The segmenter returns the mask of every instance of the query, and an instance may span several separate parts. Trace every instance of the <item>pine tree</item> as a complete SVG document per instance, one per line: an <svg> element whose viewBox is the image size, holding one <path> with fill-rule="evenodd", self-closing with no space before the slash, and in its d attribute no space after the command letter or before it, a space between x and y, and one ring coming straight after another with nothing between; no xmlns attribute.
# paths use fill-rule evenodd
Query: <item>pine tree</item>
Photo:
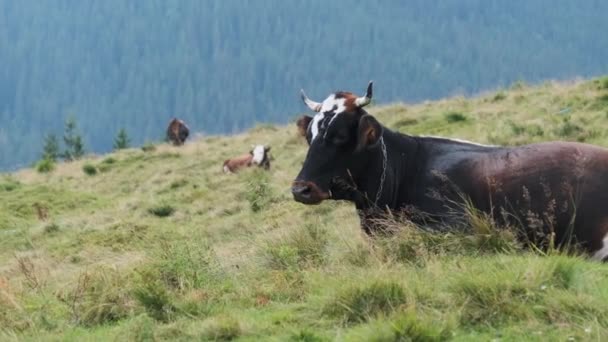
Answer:
<svg viewBox="0 0 608 342"><path fill-rule="evenodd" d="M66 120L63 139L65 144L65 149L61 156L67 161L70 161L81 158L85 153L84 149L84 145L82 141L82 137L76 132L76 122L74 118L71 117Z"/></svg>
<svg viewBox="0 0 608 342"><path fill-rule="evenodd" d="M118 150L128 148L130 143L130 140L124 128L121 128L118 133L114 141L114 142L113 146L114 150Z"/></svg>
<svg viewBox="0 0 608 342"><path fill-rule="evenodd" d="M60 151L59 150L59 142L57 136L54 134L49 134L45 136L42 157L44 159L55 161L59 158Z"/></svg>

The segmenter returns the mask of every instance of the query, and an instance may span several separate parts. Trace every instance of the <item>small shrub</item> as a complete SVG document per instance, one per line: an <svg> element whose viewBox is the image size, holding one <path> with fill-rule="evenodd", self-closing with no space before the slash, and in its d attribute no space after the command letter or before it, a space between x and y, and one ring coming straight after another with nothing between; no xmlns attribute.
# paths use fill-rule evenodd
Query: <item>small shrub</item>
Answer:
<svg viewBox="0 0 608 342"><path fill-rule="evenodd" d="M169 294L164 286L159 282L151 278L146 277L143 282L143 285L135 289L134 295L137 300L144 308L149 316L157 321L164 322L168 322L174 318L176 308L175 307L170 298Z"/></svg>
<svg viewBox="0 0 608 342"><path fill-rule="evenodd" d="M97 173L97 168L93 165L88 163L83 165L82 169L84 173L90 176L96 175Z"/></svg>
<svg viewBox="0 0 608 342"><path fill-rule="evenodd" d="M74 264L78 264L78 263L82 262L82 257L78 255L72 255L71 257L70 255L69 261Z"/></svg>
<svg viewBox="0 0 608 342"><path fill-rule="evenodd" d="M391 325L395 336L395 341L409 340L414 341L447 341L451 336L451 330L442 322L434 322L431 320L420 319L415 313L409 311L409 313L402 315L393 321Z"/></svg>
<svg viewBox="0 0 608 342"><path fill-rule="evenodd" d="M5 177L1 183L0 184L0 191L10 192L20 187L21 183L11 177Z"/></svg>
<svg viewBox="0 0 608 342"><path fill-rule="evenodd" d="M147 152L152 152L156 150L156 146L152 143L148 143L150 142L146 143L141 147L142 151Z"/></svg>
<svg viewBox="0 0 608 342"><path fill-rule="evenodd" d="M213 304L212 297L210 293L202 289L195 289L187 292L183 296L176 304L178 311L185 314L190 317L206 317L210 315L213 311Z"/></svg>
<svg viewBox="0 0 608 342"><path fill-rule="evenodd" d="M349 264L354 266L359 267L369 266L372 260L372 252L369 245L358 244L354 246L351 246L349 250L343 255L343 260Z"/></svg>
<svg viewBox="0 0 608 342"><path fill-rule="evenodd" d="M596 108L604 108L608 106L608 94L604 94L599 96L598 96L596 100Z"/></svg>
<svg viewBox="0 0 608 342"><path fill-rule="evenodd" d="M307 286L304 273L297 270L280 270L276 271L272 271L264 275L263 284L256 293L258 299L261 299L262 302L271 300L278 302L289 302L300 301L304 299L308 293L309 288Z"/></svg>
<svg viewBox="0 0 608 342"><path fill-rule="evenodd" d="M287 341L292 342L322 342L329 341L328 339L318 336L315 332L307 330L301 330L300 332L294 333L289 337Z"/></svg>
<svg viewBox="0 0 608 342"><path fill-rule="evenodd" d="M97 167L99 171L99 172L104 173L110 171L112 167L111 166L110 164L104 164L102 163Z"/></svg>
<svg viewBox="0 0 608 342"><path fill-rule="evenodd" d="M219 268L214 257L213 251L209 245L205 242L182 241L177 243L163 243L157 252L156 259L159 261L154 264L154 271L159 273L159 278L165 285L178 290L195 289L202 288L209 285L220 277Z"/></svg>
<svg viewBox="0 0 608 342"><path fill-rule="evenodd" d="M519 80L512 84L510 88L514 90L521 90L525 88L526 86L526 85L525 81Z"/></svg>
<svg viewBox="0 0 608 342"><path fill-rule="evenodd" d="M552 291L553 295L545 297L545 306L543 312L545 320L549 323L554 323L564 324L564 322L571 322L578 325L581 320L585 320L593 322L599 322L600 325L605 326L608 324L608 309L604 303L590 296L572 291Z"/></svg>
<svg viewBox="0 0 608 342"><path fill-rule="evenodd" d="M131 298L129 294L129 290L125 285L129 281L118 271L113 269L101 268L97 270L81 274L75 287L59 294L58 298L67 305L71 313L73 321L78 324L86 326L92 326L105 324L115 322L128 316L132 313L133 309Z"/></svg>
<svg viewBox="0 0 608 342"><path fill-rule="evenodd" d="M36 266L32 260L32 259L26 256L22 257L16 256L16 260L19 268L19 270L25 279L24 283L31 289L39 289L45 285L45 281L40 271Z"/></svg>
<svg viewBox="0 0 608 342"><path fill-rule="evenodd" d="M414 125L418 123L418 120L414 118L406 118L398 121L394 124L394 128L395 127L398 129L403 127L410 126Z"/></svg>
<svg viewBox="0 0 608 342"><path fill-rule="evenodd" d="M544 136L544 132L543 128L539 125L535 124L531 125L529 125L527 129L528 134L529 134L532 136Z"/></svg>
<svg viewBox="0 0 608 342"><path fill-rule="evenodd" d="M124 149L128 148L130 144L130 140L124 128L121 128L117 134L116 138L115 138L113 146L114 150L117 150Z"/></svg>
<svg viewBox="0 0 608 342"><path fill-rule="evenodd" d="M579 266L576 259L561 257L554 256L555 260L551 274L550 281L556 288L565 289L570 289L576 281L577 272L579 268Z"/></svg>
<svg viewBox="0 0 608 342"><path fill-rule="evenodd" d="M349 323L355 323L364 322L380 314L388 315L398 307L405 304L407 299L404 291L400 284L392 282L375 282L370 285L351 288L341 292L336 299L328 304L325 308L325 313L335 317L340 317L345 321Z"/></svg>
<svg viewBox="0 0 608 342"><path fill-rule="evenodd" d="M608 89L608 77L604 77L602 78L601 78L596 81L598 85L598 89L602 90L603 89Z"/></svg>
<svg viewBox="0 0 608 342"><path fill-rule="evenodd" d="M52 234L56 233L60 231L60 227L55 223L50 223L44 227L44 232L47 234Z"/></svg>
<svg viewBox="0 0 608 342"><path fill-rule="evenodd" d="M105 164L106 164L110 165L116 163L117 160L115 158L111 157L108 157L106 158L100 163Z"/></svg>
<svg viewBox="0 0 608 342"><path fill-rule="evenodd" d="M76 121L74 117L70 117L66 119L63 138L65 147L64 151L61 155L66 161L70 161L74 160L79 159L84 155L85 151L83 140L81 135L77 133Z"/></svg>
<svg viewBox="0 0 608 342"><path fill-rule="evenodd" d="M498 102L503 100L507 98L507 95L503 92L497 92L492 99L492 102Z"/></svg>
<svg viewBox="0 0 608 342"><path fill-rule="evenodd" d="M578 134L584 131L582 127L572 122L570 116L564 116L561 123L557 127L555 130L555 135L562 137L573 137Z"/></svg>
<svg viewBox="0 0 608 342"><path fill-rule="evenodd" d="M142 314L135 318L132 323L128 327L127 337L126 339L130 341L144 342L147 341L154 341L154 331L155 321L146 314Z"/></svg>
<svg viewBox="0 0 608 342"><path fill-rule="evenodd" d="M510 121L508 121L507 124L511 129L512 133L517 136L524 134L526 131L525 125L524 127L523 125Z"/></svg>
<svg viewBox="0 0 608 342"><path fill-rule="evenodd" d="M188 180L186 179L180 179L172 182L171 183L169 187L174 190L175 189L182 187L188 184Z"/></svg>
<svg viewBox="0 0 608 342"><path fill-rule="evenodd" d="M505 253L512 252L521 248L517 236L511 228L507 227L498 227L489 215L476 209L470 201L466 201L463 205L468 228L473 234L470 239L464 239L465 245L469 250L476 250L480 252L493 253ZM472 245L466 246L469 242Z"/></svg>
<svg viewBox="0 0 608 342"><path fill-rule="evenodd" d="M461 318L461 322L466 325L487 324L491 325L498 324L513 320L518 321L527 319L532 316L531 308L537 300L536 295L517 279L506 280L504 276L499 279L489 276L487 278L473 277L463 278L456 284L455 289L462 297L462 299L465 304Z"/></svg>
<svg viewBox="0 0 608 342"><path fill-rule="evenodd" d="M455 254L462 253L462 240L461 233L447 233L427 231L408 223L400 223L394 222L389 224L394 228L400 227L396 234L388 237L382 237L378 239L379 251L381 251L388 260L399 262L408 263L418 266L424 265L431 256L446 254Z"/></svg>
<svg viewBox="0 0 608 342"><path fill-rule="evenodd" d="M221 341L229 341L241 336L242 330L239 321L231 316L221 316L212 319L206 323L200 337L204 340Z"/></svg>
<svg viewBox="0 0 608 342"><path fill-rule="evenodd" d="M349 337L356 337L352 340L360 341L427 341L431 342L436 341L448 341L452 336L452 329L449 322L443 321L438 321L429 317L426 317L419 312L408 310L407 312L398 314L397 317L389 320L383 319L379 319L368 324L355 328L347 335L345 340L351 340Z"/></svg>
<svg viewBox="0 0 608 342"><path fill-rule="evenodd" d="M467 116L465 114L458 112L449 112L445 114L445 118L448 123L451 123L464 122L468 120Z"/></svg>
<svg viewBox="0 0 608 342"><path fill-rule="evenodd" d="M8 285L8 283L4 278L0 277L0 328L1 326L0 335L8 330L23 331L32 327L33 326L33 322L30 316L23 308L18 295L14 293Z"/></svg>
<svg viewBox="0 0 608 342"><path fill-rule="evenodd" d="M98 168L99 172L105 173L111 170L113 164L114 164L118 161L112 157L107 157L99 164L97 168Z"/></svg>
<svg viewBox="0 0 608 342"><path fill-rule="evenodd" d="M298 263L299 259L298 254L298 250L292 246L286 245L271 246L266 252L266 256L269 266L273 269L293 269L298 267Z"/></svg>
<svg viewBox="0 0 608 342"><path fill-rule="evenodd" d="M272 201L272 194L268 172L261 170L255 170L251 175L251 179L247 186L246 194L246 198L250 205L251 210L254 212L258 212L266 208Z"/></svg>
<svg viewBox="0 0 608 342"><path fill-rule="evenodd" d="M293 232L285 238L278 241L271 242L266 249L266 259L270 267L274 269L290 269L303 268L321 265L325 260L328 238L326 230L312 224L308 224L303 229L299 229Z"/></svg>
<svg viewBox="0 0 608 342"><path fill-rule="evenodd" d="M45 136L42 157L42 159L49 159L55 161L58 159L60 154L59 149L59 142L57 136L54 134L49 134Z"/></svg>
<svg viewBox="0 0 608 342"><path fill-rule="evenodd" d="M54 170L55 168L55 163L53 160L49 159L42 159L36 163L35 168L39 173L48 173Z"/></svg>
<svg viewBox="0 0 608 342"><path fill-rule="evenodd" d="M170 216L175 212L175 208L172 206L168 204L159 204L157 205L152 207L148 209L149 213L158 217L166 217Z"/></svg>

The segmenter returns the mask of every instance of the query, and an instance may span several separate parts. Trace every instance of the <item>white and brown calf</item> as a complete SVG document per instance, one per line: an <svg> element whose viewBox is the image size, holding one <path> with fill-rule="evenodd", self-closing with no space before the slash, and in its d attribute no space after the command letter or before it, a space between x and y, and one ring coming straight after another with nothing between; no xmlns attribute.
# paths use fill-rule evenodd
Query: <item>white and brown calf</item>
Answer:
<svg viewBox="0 0 608 342"><path fill-rule="evenodd" d="M223 171L226 173L234 173L243 168L253 166L263 167L265 169L270 169L270 157L269 152L271 146L255 145L249 153L236 157L226 160L223 165Z"/></svg>

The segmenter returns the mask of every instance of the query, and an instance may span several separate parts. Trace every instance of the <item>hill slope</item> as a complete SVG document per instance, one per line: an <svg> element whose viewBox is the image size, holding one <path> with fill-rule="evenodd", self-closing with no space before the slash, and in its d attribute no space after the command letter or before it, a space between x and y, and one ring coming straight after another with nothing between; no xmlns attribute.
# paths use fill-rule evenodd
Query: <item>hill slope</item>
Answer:
<svg viewBox="0 0 608 342"><path fill-rule="evenodd" d="M409 337L415 340L563 339L569 337L601 340L608 337L608 270L605 265L554 253L546 257L519 249L506 232L468 236L423 233L406 227L396 237L380 238L372 243L362 236L352 205L330 202L308 208L293 201L288 189L306 153L306 143L295 134L295 127L260 126L234 137L211 136L187 143L182 149L160 144L153 150L133 149L62 165L49 175L27 170L1 176L0 187L0 340L37 340L130 339L134 340L213 339L321 341L327 340L388 341ZM429 103L372 107L370 111L389 127L408 133L442 135L490 143L519 144L534 141L559 139L587 141L608 147L608 78L584 82L550 83L534 87L518 84L506 90L471 99L458 97ZM270 144L275 159L269 172L251 169L235 175L221 174L223 159L248 151L250 144ZM96 166L95 176L83 173L83 164Z"/></svg>

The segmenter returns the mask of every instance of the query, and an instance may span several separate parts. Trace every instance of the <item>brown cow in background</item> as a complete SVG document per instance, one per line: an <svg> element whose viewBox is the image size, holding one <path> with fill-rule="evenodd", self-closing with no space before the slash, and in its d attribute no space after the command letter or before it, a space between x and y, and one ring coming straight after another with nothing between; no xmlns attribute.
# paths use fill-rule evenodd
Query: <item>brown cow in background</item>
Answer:
<svg viewBox="0 0 608 342"><path fill-rule="evenodd" d="M178 146L183 145L189 135L189 129L187 125L181 119L173 118L169 124L167 130L167 140L173 143L173 145Z"/></svg>
<svg viewBox="0 0 608 342"><path fill-rule="evenodd" d="M296 122L296 123L298 130L298 134L303 137L306 137L307 132L309 125L312 120L311 116L303 115Z"/></svg>

